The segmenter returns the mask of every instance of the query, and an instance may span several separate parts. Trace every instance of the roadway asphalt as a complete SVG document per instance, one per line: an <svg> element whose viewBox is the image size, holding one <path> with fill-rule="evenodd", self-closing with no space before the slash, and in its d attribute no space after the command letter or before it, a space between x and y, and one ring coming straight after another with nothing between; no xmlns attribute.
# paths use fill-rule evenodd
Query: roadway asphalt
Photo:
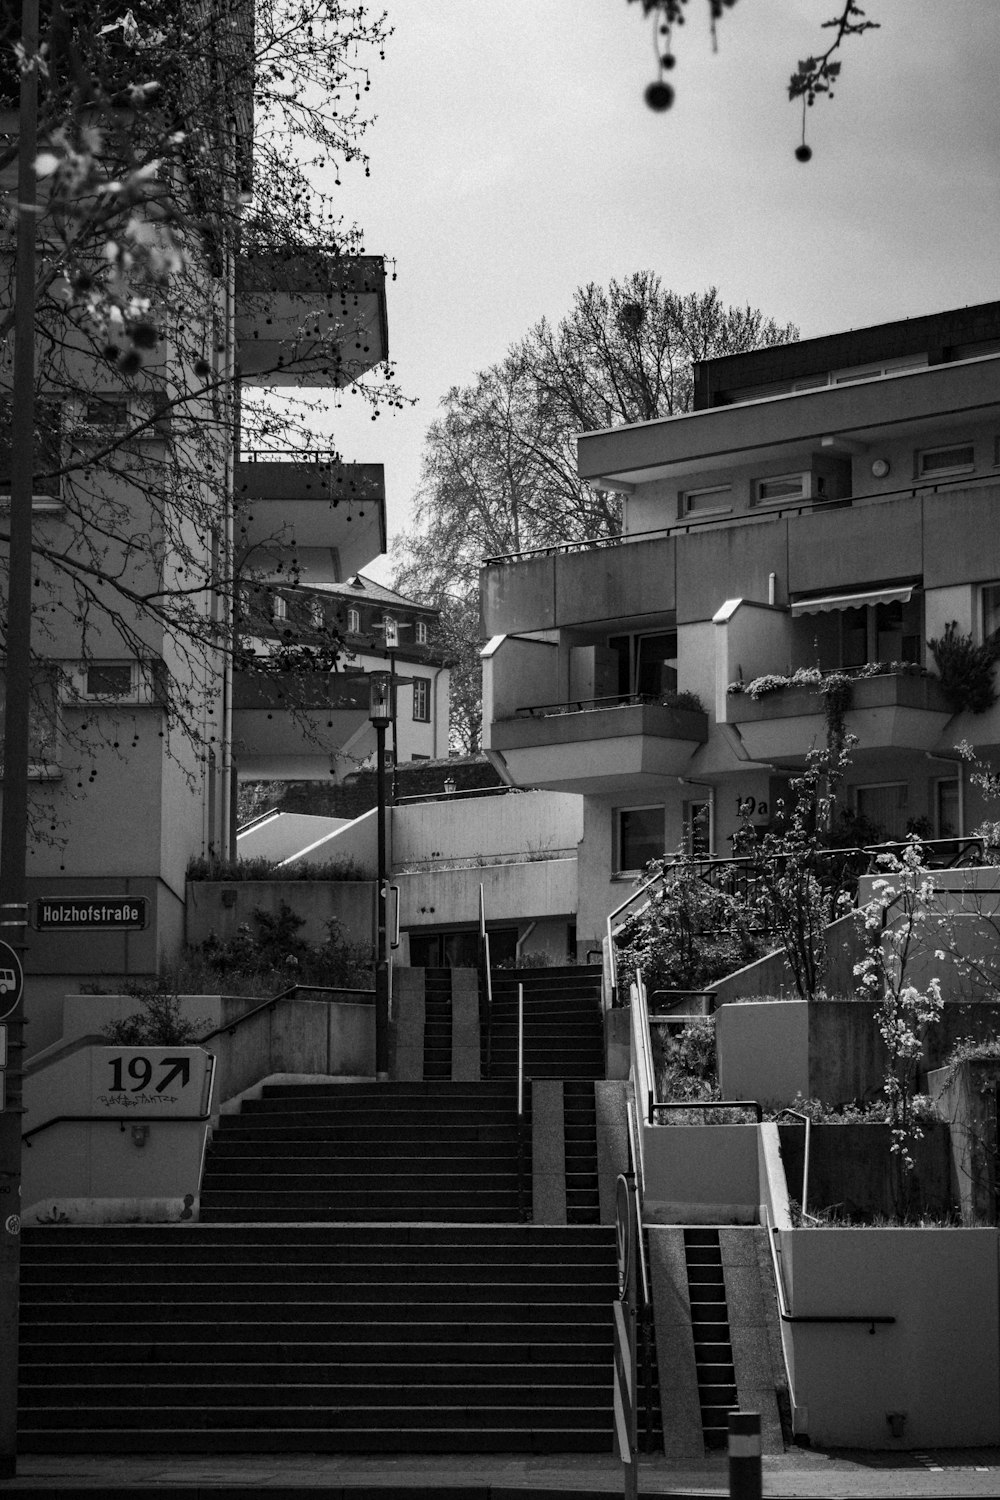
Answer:
<svg viewBox="0 0 1000 1500"><path fill-rule="evenodd" d="M354 1457L250 1454L188 1457L23 1456L18 1460L17 1477L0 1481L0 1496L43 1497L47 1500L91 1500L95 1493L125 1500L236 1500L262 1493L270 1500L298 1500L321 1493L325 1500L527 1500L577 1495L593 1500L623 1495L622 1465L611 1456ZM763 1460L763 1496L783 1500L958 1500L1000 1496L1000 1449L958 1450L924 1453L869 1453L794 1449ZM728 1495L728 1459L723 1454L696 1466L653 1458L640 1459L639 1496L712 1497Z"/></svg>

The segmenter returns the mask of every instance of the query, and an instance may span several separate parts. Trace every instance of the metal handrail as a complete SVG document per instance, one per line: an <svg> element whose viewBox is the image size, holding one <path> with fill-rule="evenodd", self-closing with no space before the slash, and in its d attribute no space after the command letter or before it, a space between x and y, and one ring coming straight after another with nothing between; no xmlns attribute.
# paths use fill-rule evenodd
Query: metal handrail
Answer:
<svg viewBox="0 0 1000 1500"><path fill-rule="evenodd" d="M815 1224L820 1221L807 1212L807 1206L810 1154L811 1120L809 1116L802 1112L786 1106L777 1113L775 1120L780 1120L782 1116L790 1116L803 1122L805 1129L804 1158L803 1167L802 1194L800 1208L801 1217L811 1219Z"/></svg>
<svg viewBox="0 0 1000 1500"><path fill-rule="evenodd" d="M151 1120L149 1116L138 1118L133 1115L101 1114L61 1114L50 1118L22 1133L21 1139L23 1144L30 1149L32 1143L31 1138L59 1123L118 1123L123 1134L127 1124L149 1124ZM212 1106L216 1076L216 1057L208 1053L207 1063L206 1084L203 1094L204 1109L202 1113L187 1115L168 1115L156 1116L157 1123L187 1123L209 1121L212 1117Z"/></svg>
<svg viewBox="0 0 1000 1500"><path fill-rule="evenodd" d="M782 1273L778 1258L781 1254L780 1245L776 1250L774 1241L780 1232L772 1223L769 1209L765 1208L765 1224L775 1279L779 1316L782 1322L792 1324L848 1324L868 1325L870 1333L874 1334L876 1325L896 1324L895 1315L850 1315L794 1314L788 1309L784 1289Z"/></svg>
<svg viewBox="0 0 1000 1500"><path fill-rule="evenodd" d="M491 1077L492 1010L493 1006L490 940L486 925L484 885L480 882L479 893L479 922L481 979L480 992L480 1019L481 1043L486 1065L486 1076Z"/></svg>
<svg viewBox="0 0 1000 1500"><path fill-rule="evenodd" d="M531 1081L525 1078L524 1067L524 984L518 983L518 1018L516 1076L517 1130L518 1142L518 1186L519 1216L523 1222L528 1218L525 1197L527 1146L525 1127L524 1100L525 1084Z"/></svg>
<svg viewBox="0 0 1000 1500"><path fill-rule="evenodd" d="M562 717L570 714L636 706L660 706L677 709L678 705L665 702L665 698L680 695L667 693L626 693L594 698L577 699L537 705L522 705L515 708L514 718ZM705 713L704 707L690 708L681 711Z"/></svg>
<svg viewBox="0 0 1000 1500"><path fill-rule="evenodd" d="M636 1141L637 1128L635 1094L627 1100L626 1116L628 1135L629 1169L635 1206L641 1293L640 1320L642 1343L642 1377L647 1443L652 1437L655 1429L654 1408L653 1351L652 1345L653 1311L650 1274L648 1264L642 1214L642 1189L640 1159Z"/></svg>
<svg viewBox="0 0 1000 1500"><path fill-rule="evenodd" d="M651 1121L651 1113L654 1096L655 1079L649 1035L649 1026L645 984L637 969L634 982L630 987L633 1085L638 1107L638 1099L643 1099ZM644 1174L644 1154L641 1133L638 1139L640 1166Z"/></svg>
<svg viewBox="0 0 1000 1500"><path fill-rule="evenodd" d="M225 1033L231 1036L242 1024L285 1000L293 998L301 992L332 995L370 995L374 998L375 990L360 986L326 986L294 985L276 995L264 1000L260 1004L222 1024L197 1039L197 1045L201 1045Z"/></svg>

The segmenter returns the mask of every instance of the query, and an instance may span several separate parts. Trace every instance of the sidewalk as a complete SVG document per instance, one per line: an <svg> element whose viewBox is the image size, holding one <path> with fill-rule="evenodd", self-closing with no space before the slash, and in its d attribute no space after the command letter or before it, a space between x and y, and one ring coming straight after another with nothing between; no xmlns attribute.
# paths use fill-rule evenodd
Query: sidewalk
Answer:
<svg viewBox="0 0 1000 1500"><path fill-rule="evenodd" d="M321 1493L325 1500L494 1500L532 1500L536 1497L578 1495L593 1500L622 1496L622 1465L611 1456L350 1457L289 1455L116 1457L87 1456L49 1457L26 1455L19 1460L17 1478L0 1482L0 1496L44 1496L46 1500L93 1500L94 1494L167 1500L239 1500L261 1493L269 1500L297 1500ZM930 1454L838 1452L825 1453L796 1449L763 1460L763 1496L791 1500L919 1500L1000 1497L1000 1449L950 1450ZM640 1460L640 1496L705 1497L728 1496L728 1460L722 1454L695 1467L654 1457Z"/></svg>

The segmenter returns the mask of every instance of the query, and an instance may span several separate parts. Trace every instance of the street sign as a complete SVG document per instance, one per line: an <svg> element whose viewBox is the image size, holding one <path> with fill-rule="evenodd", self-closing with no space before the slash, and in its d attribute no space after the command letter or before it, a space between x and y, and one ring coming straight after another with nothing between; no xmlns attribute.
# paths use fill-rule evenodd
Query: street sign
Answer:
<svg viewBox="0 0 1000 1500"><path fill-rule="evenodd" d="M11 1015L16 1008L23 990L23 971L19 955L7 942L0 941L0 1021Z"/></svg>
<svg viewBox="0 0 1000 1500"><path fill-rule="evenodd" d="M33 928L42 931L78 930L111 931L143 930L149 925L149 897L115 894L94 896L42 897L34 901Z"/></svg>

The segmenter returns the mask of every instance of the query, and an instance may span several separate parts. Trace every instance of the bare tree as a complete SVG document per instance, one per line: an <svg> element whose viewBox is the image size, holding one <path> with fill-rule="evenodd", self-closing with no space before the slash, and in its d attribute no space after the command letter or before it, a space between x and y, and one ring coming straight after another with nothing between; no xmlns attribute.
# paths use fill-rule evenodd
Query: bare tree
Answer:
<svg viewBox="0 0 1000 1500"><path fill-rule="evenodd" d="M779 325L754 308L727 308L715 290L682 296L665 288L657 275L645 270L603 288L592 283L576 291L570 313L555 326L544 319L467 387L453 387L443 399L443 414L430 425L425 441L421 486L415 501L416 529L395 539L396 588L437 605L456 592L467 601L461 618L472 624L481 560L570 541L615 535L622 524L617 496L592 490L576 474L576 440L579 432L673 415L691 408L693 361L797 339L795 325ZM461 647L466 658L478 642L478 633Z"/></svg>

